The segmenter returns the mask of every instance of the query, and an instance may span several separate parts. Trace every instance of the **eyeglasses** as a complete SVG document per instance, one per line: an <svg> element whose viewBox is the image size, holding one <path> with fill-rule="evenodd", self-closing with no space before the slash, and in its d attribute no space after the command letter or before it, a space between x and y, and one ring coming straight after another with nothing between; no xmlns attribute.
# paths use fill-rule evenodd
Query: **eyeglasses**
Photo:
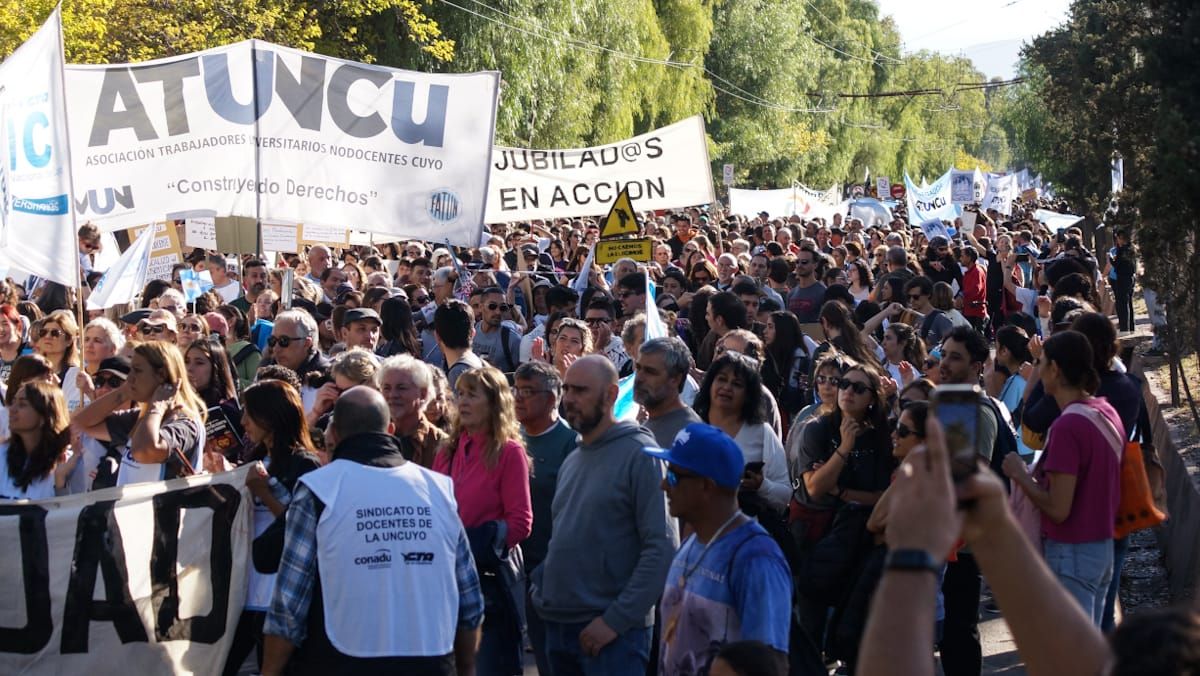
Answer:
<svg viewBox="0 0 1200 676"><path fill-rule="evenodd" d="M93 379L94 386L98 388L106 387L115 388L113 389L120 387L125 381L125 379L114 375L109 377L98 376Z"/></svg>
<svg viewBox="0 0 1200 676"><path fill-rule="evenodd" d="M144 335L155 335L164 333L167 329L166 324L141 324L139 327L139 331Z"/></svg>
<svg viewBox="0 0 1200 676"><path fill-rule="evenodd" d="M272 336L267 339L268 346L272 348L276 347L277 345L285 349L289 347L293 341L300 341L304 339L303 337L279 336L280 337Z"/></svg>
<svg viewBox="0 0 1200 676"><path fill-rule="evenodd" d="M502 312L507 312L511 307L507 304L503 304L489 303L486 306L487 309L491 311L499 310Z"/></svg>
<svg viewBox="0 0 1200 676"><path fill-rule="evenodd" d="M840 390L852 390L855 394L860 395L868 392L872 389L870 386L863 383L851 380L846 378L843 378L838 381L837 385Z"/></svg>
<svg viewBox="0 0 1200 676"><path fill-rule="evenodd" d="M63 331L59 329L55 328L49 329L44 328L40 330L39 335L40 338L44 338L49 337L57 339L65 335Z"/></svg>
<svg viewBox="0 0 1200 676"><path fill-rule="evenodd" d="M840 378L837 376L832 376L818 375L814 377L814 383L817 385L838 385Z"/></svg>
<svg viewBox="0 0 1200 676"><path fill-rule="evenodd" d="M512 387L512 393L515 399L526 399L531 398L540 394L548 393L551 391L547 389L537 389L526 387Z"/></svg>
<svg viewBox="0 0 1200 676"><path fill-rule="evenodd" d="M896 435L898 439L902 439L906 438L911 435L916 435L917 433L915 430L911 429L906 426L902 424L898 424L896 428Z"/></svg>
<svg viewBox="0 0 1200 676"><path fill-rule="evenodd" d="M584 322L590 326L597 326L605 324L610 322L611 320L608 318L593 317L591 318L585 318Z"/></svg>
<svg viewBox="0 0 1200 676"><path fill-rule="evenodd" d="M695 474L682 472L673 468L668 468L666 472L666 479L669 486L673 488L677 486L680 481L688 479L704 478Z"/></svg>

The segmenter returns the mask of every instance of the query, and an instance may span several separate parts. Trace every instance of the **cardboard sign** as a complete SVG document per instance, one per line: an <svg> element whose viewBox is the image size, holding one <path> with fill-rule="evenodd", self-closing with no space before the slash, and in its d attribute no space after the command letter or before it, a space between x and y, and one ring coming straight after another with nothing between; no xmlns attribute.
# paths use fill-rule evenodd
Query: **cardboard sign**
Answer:
<svg viewBox="0 0 1200 676"><path fill-rule="evenodd" d="M272 251L290 253L298 253L300 249L298 238L299 226L295 225L263 222L261 229L262 247L264 251Z"/></svg>
<svg viewBox="0 0 1200 676"><path fill-rule="evenodd" d="M629 258L639 262L650 262L652 258L653 244L650 238L602 240L597 243L595 262L601 264L611 264L623 258Z"/></svg>
<svg viewBox="0 0 1200 676"><path fill-rule="evenodd" d="M215 219L211 217L201 217L199 218L185 218L184 240L187 246L209 250L216 250L218 246Z"/></svg>
<svg viewBox="0 0 1200 676"><path fill-rule="evenodd" d="M156 234L152 243L151 248L149 267L146 280L157 279L170 280L172 267L183 260L176 221L158 222L154 224ZM130 236L133 241L150 225L130 229Z"/></svg>
<svg viewBox="0 0 1200 676"><path fill-rule="evenodd" d="M349 230L344 228L317 225L313 224L302 224L297 227L297 237L299 244L306 245L323 244L337 246L347 246L349 242Z"/></svg>

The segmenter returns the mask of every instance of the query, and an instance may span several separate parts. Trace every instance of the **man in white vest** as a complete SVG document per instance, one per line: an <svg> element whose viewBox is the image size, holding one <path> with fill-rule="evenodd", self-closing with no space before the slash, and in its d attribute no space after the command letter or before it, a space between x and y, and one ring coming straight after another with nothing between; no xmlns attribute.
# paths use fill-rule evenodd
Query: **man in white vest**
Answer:
<svg viewBox="0 0 1200 676"><path fill-rule="evenodd" d="M405 461L390 428L388 406L380 394L366 386L348 389L336 402L326 436L327 448L333 448L333 461L301 479L287 514L284 550L265 624L263 676L281 675L292 655L290 674L394 674L447 676L473 674L484 605L478 576L449 478Z"/></svg>

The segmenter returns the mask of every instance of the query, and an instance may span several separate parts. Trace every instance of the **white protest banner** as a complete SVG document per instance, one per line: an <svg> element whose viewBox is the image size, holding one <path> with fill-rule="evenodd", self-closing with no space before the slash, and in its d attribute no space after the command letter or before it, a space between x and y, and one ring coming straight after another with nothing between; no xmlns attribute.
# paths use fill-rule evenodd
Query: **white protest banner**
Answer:
<svg viewBox="0 0 1200 676"><path fill-rule="evenodd" d="M261 228L262 247L264 251L273 251L289 253L298 253L300 249L297 237L297 225L268 223L264 222Z"/></svg>
<svg viewBox="0 0 1200 676"><path fill-rule="evenodd" d="M766 212L771 218L786 217L796 214L797 204L800 198L799 190L795 187L788 188L761 190L729 188L730 213L745 216L755 216L762 212Z"/></svg>
<svg viewBox="0 0 1200 676"><path fill-rule="evenodd" d="M906 195L908 212L910 221L922 222L933 219L940 220L952 220L959 215L960 209L951 202L951 180L952 172L948 171L926 187L915 186L909 176L905 174Z"/></svg>
<svg viewBox="0 0 1200 676"><path fill-rule="evenodd" d="M11 546L0 548L0 566L13 582L0 588L0 667L0 673L38 675L76 674L111 675L188 673L214 676L221 673L244 604L249 566L252 503L245 482L250 465L231 472L125 486L40 501L0 502L0 538Z"/></svg>
<svg viewBox="0 0 1200 676"><path fill-rule="evenodd" d="M1079 216L1071 214L1064 214L1055 212L1045 209L1039 209L1035 211L1033 216L1035 220L1046 225L1051 231L1058 232L1074 225L1083 219L1083 216Z"/></svg>
<svg viewBox="0 0 1200 676"><path fill-rule="evenodd" d="M195 53L135 64L68 67L67 88L72 108L71 140L76 151L76 209L108 230L121 229L179 211L208 210L216 215L333 225L353 224L357 229L472 245L482 229L499 73L425 74L351 62L252 40Z"/></svg>
<svg viewBox="0 0 1200 676"><path fill-rule="evenodd" d="M1011 215L1012 202L1017 198L1019 193L1016 175L988 175L987 180L987 188L981 203L981 209L994 209L1004 215Z"/></svg>
<svg viewBox="0 0 1200 676"><path fill-rule="evenodd" d="M876 177L876 197L881 200L890 198L890 179L885 176Z"/></svg>
<svg viewBox="0 0 1200 676"><path fill-rule="evenodd" d="M12 267L72 287L78 284L78 248L70 198L72 177L63 81L62 23L60 9L56 8L39 30L0 64L0 258Z"/></svg>
<svg viewBox="0 0 1200 676"><path fill-rule="evenodd" d="M491 223L530 219L603 215L622 188L627 187L632 200L640 211L683 207L712 203L715 199L703 119L698 115L651 132L615 143L591 148L556 150L536 150L496 147L493 153L485 221Z"/></svg>
<svg viewBox="0 0 1200 676"><path fill-rule="evenodd" d="M863 197L846 202L850 218L856 218L862 221L866 226L887 224L894 218L891 210L878 199Z"/></svg>

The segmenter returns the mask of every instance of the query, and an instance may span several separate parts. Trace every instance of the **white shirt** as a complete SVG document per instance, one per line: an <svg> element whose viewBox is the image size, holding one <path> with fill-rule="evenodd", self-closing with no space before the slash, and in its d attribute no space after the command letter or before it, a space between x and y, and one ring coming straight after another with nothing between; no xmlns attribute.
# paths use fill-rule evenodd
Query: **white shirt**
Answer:
<svg viewBox="0 0 1200 676"><path fill-rule="evenodd" d="M44 477L36 479L23 489L17 487L13 478L9 474L8 470L7 455L9 448L9 442L4 442L0 447L0 498L11 499L28 499L33 500L55 497L54 474L52 470Z"/></svg>
<svg viewBox="0 0 1200 676"><path fill-rule="evenodd" d="M745 463L762 462L763 482L758 492L777 509L782 510L788 503L792 494L791 480L788 471L784 447L778 436L768 423L743 424L734 440L742 451Z"/></svg>
<svg viewBox="0 0 1200 676"><path fill-rule="evenodd" d="M230 280L223 286L213 286L214 290L219 294L225 303L230 303L240 297L241 293L241 288L240 283L236 280Z"/></svg>

